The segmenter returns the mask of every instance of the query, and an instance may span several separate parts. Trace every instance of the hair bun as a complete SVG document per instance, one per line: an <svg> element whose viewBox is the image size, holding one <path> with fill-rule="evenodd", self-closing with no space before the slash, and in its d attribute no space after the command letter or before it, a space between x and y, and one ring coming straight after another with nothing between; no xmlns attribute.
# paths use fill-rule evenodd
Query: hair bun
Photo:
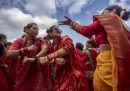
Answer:
<svg viewBox="0 0 130 91"><path fill-rule="evenodd" d="M130 12L128 11L126 11L122 17L123 20L128 20L130 16Z"/></svg>

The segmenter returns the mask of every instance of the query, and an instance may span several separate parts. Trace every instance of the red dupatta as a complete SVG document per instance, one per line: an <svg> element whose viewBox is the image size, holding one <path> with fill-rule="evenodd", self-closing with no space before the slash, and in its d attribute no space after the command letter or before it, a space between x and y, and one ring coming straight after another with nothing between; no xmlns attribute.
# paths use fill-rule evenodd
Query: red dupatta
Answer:
<svg viewBox="0 0 130 91"><path fill-rule="evenodd" d="M94 16L94 20L99 20L101 24L104 28L111 40L112 44L111 46L114 51L113 50L115 57L115 61L116 67L113 69L117 72L112 75L118 76L117 77L117 82L116 86L118 87L114 88L118 90L116 91L130 91L130 70L129 72L130 66L129 67L130 63L130 42L127 35L123 25L120 18L117 15L113 14L106 14L108 15L104 15Z"/></svg>

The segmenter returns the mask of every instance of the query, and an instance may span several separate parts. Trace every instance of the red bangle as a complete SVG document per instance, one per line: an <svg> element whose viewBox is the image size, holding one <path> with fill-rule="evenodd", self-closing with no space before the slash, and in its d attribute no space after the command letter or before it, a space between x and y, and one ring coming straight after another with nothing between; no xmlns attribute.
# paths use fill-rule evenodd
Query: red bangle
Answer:
<svg viewBox="0 0 130 91"><path fill-rule="evenodd" d="M50 60L49 55L47 55L48 60L51 61L51 58Z"/></svg>
<svg viewBox="0 0 130 91"><path fill-rule="evenodd" d="M21 49L18 51L21 57L21 59L23 59L25 55L24 55L22 50Z"/></svg>
<svg viewBox="0 0 130 91"><path fill-rule="evenodd" d="M28 52L29 52L27 48L23 48L23 52L24 54L28 54Z"/></svg>

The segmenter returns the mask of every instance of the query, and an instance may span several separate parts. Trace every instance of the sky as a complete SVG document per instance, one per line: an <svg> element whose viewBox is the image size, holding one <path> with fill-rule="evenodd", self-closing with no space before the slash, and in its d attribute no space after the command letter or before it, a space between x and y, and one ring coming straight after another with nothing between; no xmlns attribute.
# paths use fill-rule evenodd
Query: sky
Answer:
<svg viewBox="0 0 130 91"><path fill-rule="evenodd" d="M68 16L69 17L73 20L83 25L88 25L92 23L93 22L92 17L93 15L97 15L100 14L103 9L108 6L113 4L120 5L128 10L130 10L130 0L0 0L0 33L3 33L7 35L9 41L13 41L20 37L24 34L23 29L27 24L31 22L35 22L38 24L39 28L39 36L42 37L46 35L46 29L55 24L57 24L58 21L64 20L64 16ZM88 39L79 34L74 31L73 31L67 26L61 26L59 27L63 30L62 34L65 35L67 35L71 37L73 39L74 43L80 42L84 44L85 44ZM129 26L130 26L130 20L125 23Z"/></svg>

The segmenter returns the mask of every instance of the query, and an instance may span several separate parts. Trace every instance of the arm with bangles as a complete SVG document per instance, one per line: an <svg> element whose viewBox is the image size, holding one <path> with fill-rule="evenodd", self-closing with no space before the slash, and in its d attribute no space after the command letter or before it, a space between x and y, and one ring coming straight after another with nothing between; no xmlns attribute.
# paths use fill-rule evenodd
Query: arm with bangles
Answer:
<svg viewBox="0 0 130 91"><path fill-rule="evenodd" d="M62 48L60 49L55 52L50 54L43 57L40 57L39 59L41 64L44 64L50 62L51 63L57 60L60 60L57 58L61 58L66 55L67 55L67 51L64 49Z"/></svg>
<svg viewBox="0 0 130 91"><path fill-rule="evenodd" d="M58 22L60 26L61 25L66 25L71 26L69 27L78 33L88 38L91 38L93 34L94 35L98 33L103 31L101 30L104 30L104 28L103 28L98 20L94 21L92 24L85 26L79 24L75 22L69 18L65 16L65 20L63 21Z"/></svg>
<svg viewBox="0 0 130 91"><path fill-rule="evenodd" d="M45 56L48 51L48 45L46 45L48 44L44 45L40 48L42 48L40 52L35 56L33 58L25 57L23 61L23 64L27 62L31 62L38 61L38 60L41 56Z"/></svg>
<svg viewBox="0 0 130 91"><path fill-rule="evenodd" d="M61 48L55 52L50 54L43 57L40 57L39 59L41 64L45 64L51 62L51 61L56 63L60 63L62 60L64 64L65 59L61 57L68 55L69 56L68 54L73 50L74 50L74 47L71 40L67 39L69 40L65 41L63 48ZM60 59L61 59L61 60L60 61Z"/></svg>
<svg viewBox="0 0 130 91"><path fill-rule="evenodd" d="M78 33L90 39L92 36L93 35L97 34L98 33L103 31L101 30L104 30L99 21L94 21L92 24L85 26L79 24L74 22L76 24L72 26L70 24L70 28L71 28L77 32Z"/></svg>
<svg viewBox="0 0 130 91"><path fill-rule="evenodd" d="M31 46L19 49L15 50L8 50L6 57L9 58L15 58L19 56L23 57L27 55L25 54L28 53L30 51L35 50L36 46L35 45L31 45Z"/></svg>

